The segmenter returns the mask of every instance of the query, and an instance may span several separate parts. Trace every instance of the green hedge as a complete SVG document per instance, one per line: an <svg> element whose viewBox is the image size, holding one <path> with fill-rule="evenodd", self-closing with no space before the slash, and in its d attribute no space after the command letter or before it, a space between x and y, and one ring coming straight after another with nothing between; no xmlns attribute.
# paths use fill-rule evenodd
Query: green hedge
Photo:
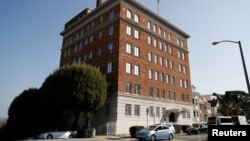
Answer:
<svg viewBox="0 0 250 141"><path fill-rule="evenodd" d="M186 133L187 132L186 129L191 127L189 126L191 125L182 125L181 128L183 133Z"/></svg>
<svg viewBox="0 0 250 141"><path fill-rule="evenodd" d="M177 124L172 125L174 126L175 130L175 134L177 134L181 133L181 129L182 131L181 125Z"/></svg>
<svg viewBox="0 0 250 141"><path fill-rule="evenodd" d="M133 126L129 128L129 131L132 138L135 138L136 137L136 133L140 130L144 128L144 126Z"/></svg>

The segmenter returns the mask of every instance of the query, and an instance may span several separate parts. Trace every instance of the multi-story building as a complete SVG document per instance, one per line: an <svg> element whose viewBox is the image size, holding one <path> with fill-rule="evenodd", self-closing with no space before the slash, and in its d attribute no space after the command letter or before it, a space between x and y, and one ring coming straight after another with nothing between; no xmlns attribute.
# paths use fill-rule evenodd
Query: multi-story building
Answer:
<svg viewBox="0 0 250 141"><path fill-rule="evenodd" d="M63 37L63 42L61 50L61 55L60 66L75 63L85 63L95 65L106 77L108 86L107 90L108 94L105 106L93 114L93 125L99 134L109 133L116 134L125 134L129 132L129 127L135 125L141 125L145 126L166 121L187 125L192 124L192 114L193 106L191 102L192 93L191 89L189 59L188 45L187 40L190 36L186 33L139 3L134 0L108 0L104 2L97 0L97 7L92 10L87 8L74 17L65 24L65 29L60 33Z"/></svg>

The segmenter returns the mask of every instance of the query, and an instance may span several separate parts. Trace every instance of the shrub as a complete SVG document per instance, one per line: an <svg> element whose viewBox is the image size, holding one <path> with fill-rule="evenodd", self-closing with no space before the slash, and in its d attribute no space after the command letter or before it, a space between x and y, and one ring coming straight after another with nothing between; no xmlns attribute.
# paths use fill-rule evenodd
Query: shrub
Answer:
<svg viewBox="0 0 250 141"><path fill-rule="evenodd" d="M8 131L7 124L5 123L1 125L0 130L0 140L3 141L9 141L10 140L8 135Z"/></svg>
<svg viewBox="0 0 250 141"><path fill-rule="evenodd" d="M136 133L140 130L144 128L144 126L131 126L129 129L130 134L132 138L135 138L136 137Z"/></svg>
<svg viewBox="0 0 250 141"><path fill-rule="evenodd" d="M186 133L186 129L191 127L189 126L191 125L182 125L181 128L183 133Z"/></svg>
<svg viewBox="0 0 250 141"><path fill-rule="evenodd" d="M175 134L177 134L181 133L181 125L177 124L172 125L174 126L175 130Z"/></svg>

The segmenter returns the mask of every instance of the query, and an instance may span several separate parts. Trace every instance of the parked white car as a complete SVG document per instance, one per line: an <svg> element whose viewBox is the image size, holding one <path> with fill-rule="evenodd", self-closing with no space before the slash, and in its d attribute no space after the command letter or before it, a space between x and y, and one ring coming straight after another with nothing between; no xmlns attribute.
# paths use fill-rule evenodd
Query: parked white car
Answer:
<svg viewBox="0 0 250 141"><path fill-rule="evenodd" d="M75 138L77 134L77 132L75 131L68 131L70 130L66 131L59 130L55 130L53 131L45 132L38 135L36 138L41 139L47 139L62 138Z"/></svg>

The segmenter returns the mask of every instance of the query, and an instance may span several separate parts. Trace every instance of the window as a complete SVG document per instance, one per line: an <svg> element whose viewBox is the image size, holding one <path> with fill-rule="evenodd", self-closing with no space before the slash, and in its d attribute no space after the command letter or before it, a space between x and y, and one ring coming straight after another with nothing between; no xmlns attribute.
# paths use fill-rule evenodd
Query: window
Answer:
<svg viewBox="0 0 250 141"><path fill-rule="evenodd" d="M162 35L162 31L161 28L158 28L159 35Z"/></svg>
<svg viewBox="0 0 250 141"><path fill-rule="evenodd" d="M179 72L182 72L182 65L179 64Z"/></svg>
<svg viewBox="0 0 250 141"><path fill-rule="evenodd" d="M88 43L88 38L86 38L85 41L85 45L89 44Z"/></svg>
<svg viewBox="0 0 250 141"><path fill-rule="evenodd" d="M168 69L169 63L168 59L167 58L165 61L165 65Z"/></svg>
<svg viewBox="0 0 250 141"><path fill-rule="evenodd" d="M80 42L78 48L79 52L82 48L82 42Z"/></svg>
<svg viewBox="0 0 250 141"><path fill-rule="evenodd" d="M107 66L107 73L111 73L112 71L112 62L109 62Z"/></svg>
<svg viewBox="0 0 250 141"><path fill-rule="evenodd" d="M94 27L95 25L95 21L92 21L91 23L91 27Z"/></svg>
<svg viewBox="0 0 250 141"><path fill-rule="evenodd" d="M166 98L165 91L163 88L161 91L161 96L162 98Z"/></svg>
<svg viewBox="0 0 250 141"><path fill-rule="evenodd" d="M171 33L168 33L168 38L171 42Z"/></svg>
<svg viewBox="0 0 250 141"><path fill-rule="evenodd" d="M176 77L172 76L170 78L170 84L175 85L175 78Z"/></svg>
<svg viewBox="0 0 250 141"><path fill-rule="evenodd" d="M98 48L97 51L97 56L101 56L101 48Z"/></svg>
<svg viewBox="0 0 250 141"><path fill-rule="evenodd" d="M139 105L135 105L134 108L134 115L136 116L140 116L140 106Z"/></svg>
<svg viewBox="0 0 250 141"><path fill-rule="evenodd" d="M191 118L190 114L190 110L188 110L187 113L187 118Z"/></svg>
<svg viewBox="0 0 250 141"><path fill-rule="evenodd" d="M125 115L131 115L131 106L132 108L131 104L126 104L125 107Z"/></svg>
<svg viewBox="0 0 250 141"><path fill-rule="evenodd" d="M157 55L154 55L154 62L157 63L157 57L158 59Z"/></svg>
<svg viewBox="0 0 250 141"><path fill-rule="evenodd" d="M149 89L149 96L153 97L153 88L151 86Z"/></svg>
<svg viewBox="0 0 250 141"><path fill-rule="evenodd" d="M185 53L182 52L181 55L182 55L182 59L185 60Z"/></svg>
<svg viewBox="0 0 250 141"><path fill-rule="evenodd" d="M155 76L155 80L158 81L158 72L156 70L154 76Z"/></svg>
<svg viewBox="0 0 250 141"><path fill-rule="evenodd" d="M126 63L126 73L131 73L131 63Z"/></svg>
<svg viewBox="0 0 250 141"><path fill-rule="evenodd" d="M158 107L156 107L156 116L159 117L160 117L160 108Z"/></svg>
<svg viewBox="0 0 250 141"><path fill-rule="evenodd" d="M185 102L183 101L185 101L184 94L181 94L181 101Z"/></svg>
<svg viewBox="0 0 250 141"><path fill-rule="evenodd" d="M113 51L113 43L109 43L108 48L108 53L112 53Z"/></svg>
<svg viewBox="0 0 250 141"><path fill-rule="evenodd" d="M166 98L169 99L170 99L171 95L170 97L170 91L166 91Z"/></svg>
<svg viewBox="0 0 250 141"><path fill-rule="evenodd" d="M126 31L127 35L130 35L131 37L131 27L129 26L127 26Z"/></svg>
<svg viewBox="0 0 250 141"><path fill-rule="evenodd" d="M156 39L153 40L154 42L153 41L154 47L157 47L157 43Z"/></svg>
<svg viewBox="0 0 250 141"><path fill-rule="evenodd" d="M139 76L140 70L140 66L138 65L134 65L134 75L135 75Z"/></svg>
<svg viewBox="0 0 250 141"><path fill-rule="evenodd" d="M112 24L109 28L109 36L112 35L113 35L114 30L114 26Z"/></svg>
<svg viewBox="0 0 250 141"><path fill-rule="evenodd" d="M186 118L186 112L183 112L182 114L182 118Z"/></svg>
<svg viewBox="0 0 250 141"><path fill-rule="evenodd" d="M151 45L152 43L152 37L150 36L148 36L148 44Z"/></svg>
<svg viewBox="0 0 250 141"><path fill-rule="evenodd" d="M151 63L152 59L152 53L150 51L148 54L148 61L150 61Z"/></svg>
<svg viewBox="0 0 250 141"><path fill-rule="evenodd" d="M164 38L166 38L166 31L163 32Z"/></svg>
<svg viewBox="0 0 250 141"><path fill-rule="evenodd" d="M130 83L126 83L126 87L125 92L127 93L131 93L132 91L132 84Z"/></svg>
<svg viewBox="0 0 250 141"><path fill-rule="evenodd" d="M163 80L164 76L164 73L159 73L159 76L160 82L163 82L164 78Z"/></svg>
<svg viewBox="0 0 250 141"><path fill-rule="evenodd" d="M93 39L93 35L89 37L89 43L92 43L94 38Z"/></svg>
<svg viewBox="0 0 250 141"><path fill-rule="evenodd" d="M172 92L171 95L171 100L176 100L175 93L176 92Z"/></svg>
<svg viewBox="0 0 250 141"><path fill-rule="evenodd" d="M176 43L177 41L177 45L180 45L180 41L178 37Z"/></svg>
<svg viewBox="0 0 250 141"><path fill-rule="evenodd" d="M132 12L129 10L127 10L127 15L126 13L127 18L131 19L132 17Z"/></svg>
<svg viewBox="0 0 250 141"><path fill-rule="evenodd" d="M150 31L151 29L151 22L149 20L147 26Z"/></svg>
<svg viewBox="0 0 250 141"><path fill-rule="evenodd" d="M140 95L140 86L141 85L137 84L135 86L135 92L133 93Z"/></svg>
<svg viewBox="0 0 250 141"><path fill-rule="evenodd" d="M139 39L139 31L138 30L134 30L134 38Z"/></svg>
<svg viewBox="0 0 250 141"><path fill-rule="evenodd" d="M182 66L182 71L185 75L186 71L186 67L184 66Z"/></svg>
<svg viewBox="0 0 250 141"><path fill-rule="evenodd" d="M158 88L156 88L156 95L159 99L160 97L160 92Z"/></svg>
<svg viewBox="0 0 250 141"><path fill-rule="evenodd" d="M101 15L99 20L101 24L103 21L103 16L102 17Z"/></svg>
<svg viewBox="0 0 250 141"><path fill-rule="evenodd" d="M65 58L67 55L67 50L65 50L64 53L63 57Z"/></svg>
<svg viewBox="0 0 250 141"><path fill-rule="evenodd" d="M163 57L159 57L159 61L160 65L163 65Z"/></svg>
<svg viewBox="0 0 250 141"><path fill-rule="evenodd" d="M78 47L77 43L74 47L74 52L77 52L78 51Z"/></svg>
<svg viewBox="0 0 250 141"><path fill-rule="evenodd" d="M102 31L100 31L98 37L101 38L102 38Z"/></svg>
<svg viewBox="0 0 250 141"><path fill-rule="evenodd" d="M168 75L165 76L166 80L166 84L167 82L169 85L169 80L170 76Z"/></svg>
<svg viewBox="0 0 250 141"><path fill-rule="evenodd" d="M172 54L172 47L170 45L168 50L169 52L169 54Z"/></svg>
<svg viewBox="0 0 250 141"><path fill-rule="evenodd" d="M138 47L134 47L134 55L137 57L139 57L140 51Z"/></svg>
<svg viewBox="0 0 250 141"><path fill-rule="evenodd" d="M152 79L153 76L151 75L153 74L151 68L149 71L149 79Z"/></svg>
<svg viewBox="0 0 250 141"><path fill-rule="evenodd" d="M166 115L166 108L162 108L162 116L165 117Z"/></svg>
<svg viewBox="0 0 250 141"><path fill-rule="evenodd" d="M163 50L162 49L162 42L159 41L159 49Z"/></svg>
<svg viewBox="0 0 250 141"><path fill-rule="evenodd" d="M153 117L154 117L154 109L151 105L150 107L150 116Z"/></svg>
<svg viewBox="0 0 250 141"><path fill-rule="evenodd" d="M172 69L173 69L173 61L170 60L169 63L169 68Z"/></svg>
<svg viewBox="0 0 250 141"><path fill-rule="evenodd" d="M181 43L181 47L184 47L184 44L182 40Z"/></svg>
<svg viewBox="0 0 250 141"><path fill-rule="evenodd" d="M126 53L131 54L131 44L127 43L126 46Z"/></svg>
<svg viewBox="0 0 250 141"><path fill-rule="evenodd" d="M109 15L109 19L112 19L114 16L114 10L111 10Z"/></svg>
<svg viewBox="0 0 250 141"><path fill-rule="evenodd" d="M93 59L92 58L93 55L91 51L89 54L89 59Z"/></svg>
<svg viewBox="0 0 250 141"><path fill-rule="evenodd" d="M181 58L181 54L179 50L177 53L178 53L178 58Z"/></svg>
<svg viewBox="0 0 250 141"><path fill-rule="evenodd" d="M134 21L137 23L139 23L139 16L136 14L134 14Z"/></svg>
<svg viewBox="0 0 250 141"><path fill-rule="evenodd" d="M153 31L156 32L156 25L153 25Z"/></svg>

